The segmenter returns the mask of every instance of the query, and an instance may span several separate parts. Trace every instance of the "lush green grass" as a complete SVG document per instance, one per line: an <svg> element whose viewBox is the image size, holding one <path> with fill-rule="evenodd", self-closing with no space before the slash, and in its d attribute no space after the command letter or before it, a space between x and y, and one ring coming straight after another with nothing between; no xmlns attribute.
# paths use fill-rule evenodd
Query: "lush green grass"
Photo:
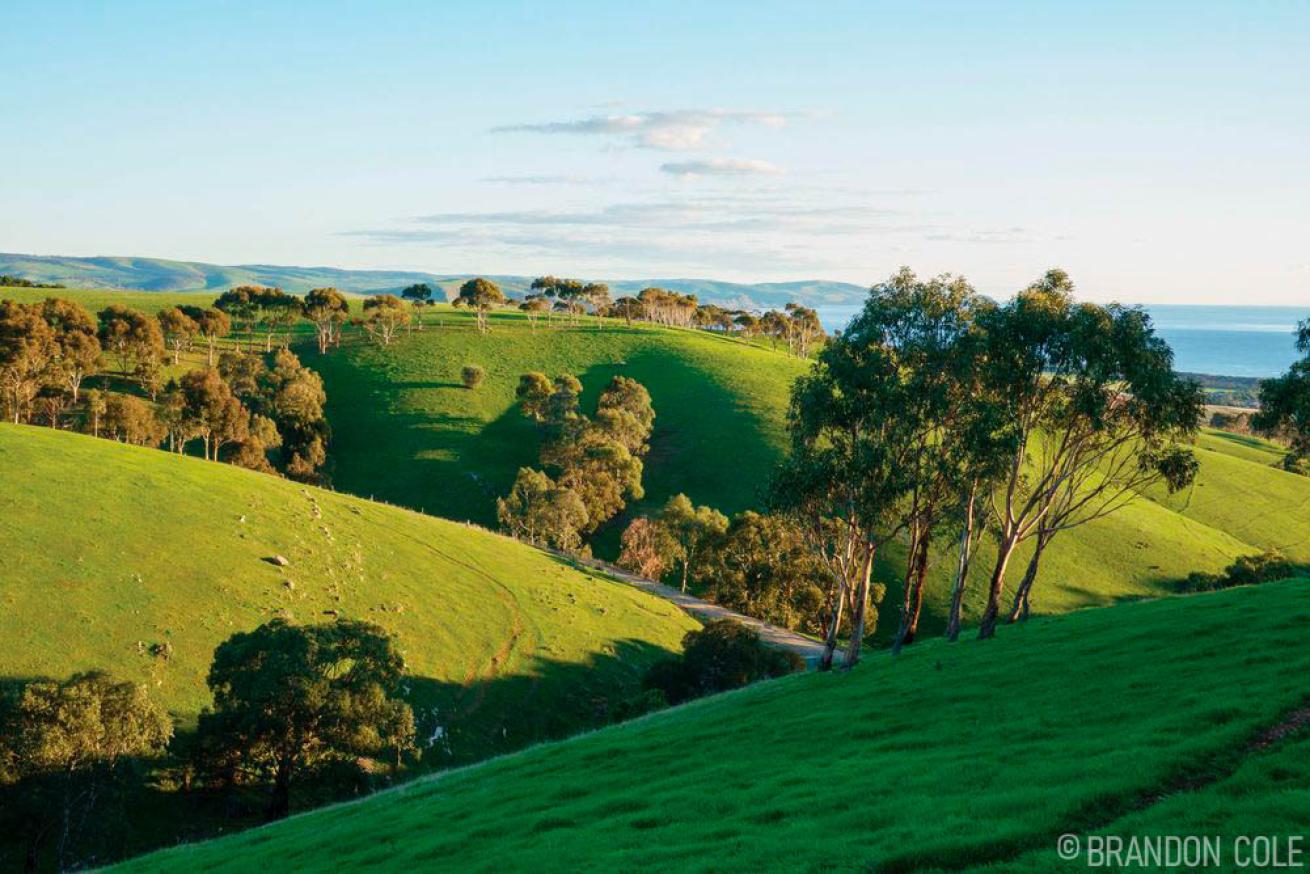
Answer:
<svg viewBox="0 0 1310 874"><path fill-rule="evenodd" d="M998 863L1052 845L1056 835L1104 826L1181 779L1206 775L1242 757L1245 743L1306 699L1310 649L1302 645L1310 611L1310 583L1292 581L1189 598L1172 598L1031 621L1024 627L1006 628L994 642L918 645L898 659L876 655L853 673L797 676L702 701L604 731L532 750L227 839L150 856L137 864L141 870L248 870L275 862L304 872L345 868L487 870L858 870Z"/></svg>
<svg viewBox="0 0 1310 874"><path fill-rule="evenodd" d="M706 332L583 320L582 326L530 329L526 318L507 313L493 316L489 335L476 334L469 314L441 307L427 317L431 328L403 336L389 349L358 342L322 357L305 350L305 362L323 375L329 399L327 413L333 428L333 478L338 488L453 518L494 525L494 498L507 492L519 467L538 464L539 436L536 427L519 413L513 396L521 373L577 374L584 384L583 409L592 409L600 391L616 373L632 377L649 389L657 416L644 478L647 498L637 509L657 505L678 491L730 513L758 504L761 487L785 448L785 411L791 383L806 367L804 361ZM487 381L475 391L463 388L458 373L466 363L485 367Z"/></svg>
<svg viewBox="0 0 1310 874"><path fill-rule="evenodd" d="M1251 459L1252 452L1268 458L1267 445L1234 442L1211 431L1202 436L1197 452L1202 462L1197 480L1191 488L1171 496L1155 491L1151 496L1162 505L1185 517L1229 534L1258 549L1275 549L1298 561L1310 561L1310 478L1272 467L1269 463Z"/></svg>
<svg viewBox="0 0 1310 874"><path fill-rule="evenodd" d="M1254 435L1243 435L1215 429L1203 429L1196 442L1199 447L1230 455L1241 459L1271 466L1280 466L1286 453L1286 449L1271 441Z"/></svg>
<svg viewBox="0 0 1310 874"><path fill-rule="evenodd" d="M0 627L0 673L8 677L56 675L99 667L141 681L186 724L209 699L204 679L214 647L230 635L282 614L302 622L327 621L337 615L374 621L396 635L412 674L411 697L429 733L439 723L446 737L424 755L429 765L474 759L605 721L605 707L633 694L648 663L676 648L694 622L662 599L580 572L545 554L489 532L223 465L36 427L0 425ZM165 661L147 652L154 644L171 643L173 656ZM290 562L285 568L266 561L279 554Z"/></svg>
<svg viewBox="0 0 1310 874"><path fill-rule="evenodd" d="M0 286L0 299L8 299L26 303L38 302L54 297L75 301L94 313L112 304L120 304L148 313L155 313L163 309L178 305L209 306L218 296L213 291L189 292L172 292L122 291L103 289L62 289L20 288Z"/></svg>
<svg viewBox="0 0 1310 874"><path fill-rule="evenodd" d="M582 326L531 329L520 313L494 314L490 335L477 335L469 313L439 305L426 313L427 329L402 335L391 348L380 349L352 332L345 347L320 357L309 342L297 347L305 361L324 375L333 434L330 467L337 488L450 518L494 525L494 499L507 491L519 466L536 464L540 439L535 427L516 411L513 392L520 374L533 369L582 375L587 408L612 375L623 372L649 387L658 414L644 481L648 495L624 516L649 510L677 491L729 512L759 505L760 489L785 449L785 411L791 383L809 365L769 348L703 332L582 320ZM1274 470L1278 450L1266 441L1207 431L1201 436L1202 476L1196 487L1175 497L1138 501L1115 516L1059 536L1047 554L1033 607L1048 613L1167 593L1192 571L1217 572L1241 554L1295 542L1310 499L1310 480ZM950 587L950 544L946 542L930 576L923 630L932 634L940 627ZM877 572L889 586L888 612L897 601L903 549L893 544ZM992 555L986 546L973 567L967 613L976 616ZM483 365L488 380L473 392L461 386L459 371L467 363ZM129 295L134 305L175 298L177 294L76 292L71 295ZM598 551L613 558L622 518L598 538ZM1017 581L1028 553L1022 549L1014 562Z"/></svg>
<svg viewBox="0 0 1310 874"><path fill-rule="evenodd" d="M1286 849L1288 836L1300 836L1301 865L1284 866L1295 870L1305 863L1307 848L1306 824L1310 821L1310 734L1303 730L1272 746L1253 752L1228 776L1202 786L1178 791L1143 810L1127 814L1095 830L1096 834L1116 836L1126 841L1135 836L1201 836L1218 838L1221 865L1207 866L1206 870L1231 871L1273 868L1272 864L1252 865L1252 845L1239 846L1238 839L1260 836L1279 838ZM996 868L1009 872L1085 869L1085 855L1073 864L1059 862L1052 844ZM1138 865L1134 870L1180 870ZM1283 862L1289 859L1284 848Z"/></svg>

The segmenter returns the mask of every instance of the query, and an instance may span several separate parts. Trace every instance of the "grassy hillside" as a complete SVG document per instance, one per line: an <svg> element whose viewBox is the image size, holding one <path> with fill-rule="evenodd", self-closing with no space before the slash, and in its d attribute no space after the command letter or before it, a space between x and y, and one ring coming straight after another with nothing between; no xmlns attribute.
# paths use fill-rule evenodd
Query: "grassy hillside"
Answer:
<svg viewBox="0 0 1310 874"><path fill-rule="evenodd" d="M214 647L230 635L281 615L308 623L342 616L373 621L396 635L414 677L411 698L429 732L442 725L446 739L424 756L429 764L469 760L604 721L606 705L632 694L650 660L676 649L693 621L665 601L565 566L550 556L487 532L236 468L36 427L0 425L0 615L0 676L62 675L96 667L149 683L152 692L187 723L209 699L204 679ZM167 660L150 654L151 646L167 642L173 651ZM267 561L276 555L290 561L284 568Z"/></svg>
<svg viewBox="0 0 1310 874"><path fill-rule="evenodd" d="M809 364L769 349L697 331L583 321L582 327L532 330L516 313L496 315L490 335L476 335L466 314L441 307L432 318L442 325L408 335L386 350L360 343L322 357L305 350L305 361L323 375L329 396L328 416L333 425L333 476L337 487L441 515L494 525L494 499L507 491L519 466L538 464L539 432L516 409L513 392L520 374L531 369L582 375L585 410L614 373L635 377L649 388L657 415L644 481L648 497L631 508L628 515L650 510L678 491L730 513L760 504L760 490L786 446L785 411L791 383ZM1034 607L1048 613L1171 592L1177 580L1196 570L1218 571L1238 556L1264 546L1143 499L1115 516L1061 537L1050 550ZM924 621L928 634L940 627L949 595L950 557L943 555L933 571ZM895 601L903 551L894 544L879 567L879 576L890 585L889 605ZM970 613L977 615L990 558L986 548L975 565ZM462 387L458 371L468 362L487 368L487 383L473 392ZM1241 461L1254 484L1284 476L1270 468ZM621 520L600 537L600 551L613 556ZM1309 479L1291 485L1310 499Z"/></svg>
<svg viewBox="0 0 1310 874"><path fill-rule="evenodd" d="M1153 499L1182 516L1227 533L1259 549L1275 549L1298 561L1310 561L1310 478L1273 467L1282 457L1273 458L1264 441L1242 442L1244 438L1212 432L1203 435L1197 450L1201 465L1197 480L1191 488L1168 497L1158 490L1152 494Z"/></svg>
<svg viewBox="0 0 1310 874"><path fill-rule="evenodd" d="M492 333L477 335L467 313L440 307L428 320L443 326L407 335L387 350L360 342L326 356L304 351L304 361L323 375L329 399L327 413L333 427L333 476L336 487L449 517L494 524L494 500L508 490L519 466L538 464L539 432L516 408L514 393L520 374L532 370L579 375L584 387L583 409L592 410L600 391L616 373L635 378L649 389L657 416L644 479L649 507L680 491L731 513L757 504L761 487L785 446L784 414L791 383L806 368L805 362L708 332L635 326L585 319L582 326L531 330L527 320L509 312L492 317ZM464 388L458 375L466 363L485 367L487 381L474 392Z"/></svg>
<svg viewBox="0 0 1310 874"><path fill-rule="evenodd" d="M1247 768L1268 767L1260 756L1243 765L1254 740L1306 701L1310 651L1302 642L1310 613L1310 582L1301 580L1193 597L1165 599L1047 619L1004 630L995 642L919 645L898 659L874 657L853 673L797 676L698 702L579 738L538 748L220 841L166 851L128 866L143 870L248 870L271 863L312 872L367 866L464 870L891 870L995 864L1002 871L1031 851L1051 870L1055 836L1108 826L1139 807L1143 818L1176 802L1158 798L1182 783L1216 794L1246 778L1251 792L1237 808L1207 805L1207 829L1247 822L1279 784L1251 784Z"/></svg>

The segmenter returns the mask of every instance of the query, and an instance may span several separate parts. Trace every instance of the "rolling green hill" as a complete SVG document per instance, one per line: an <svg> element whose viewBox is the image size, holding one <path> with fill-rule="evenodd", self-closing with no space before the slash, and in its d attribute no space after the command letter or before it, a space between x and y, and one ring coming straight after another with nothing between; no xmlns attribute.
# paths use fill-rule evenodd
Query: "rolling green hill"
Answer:
<svg viewBox="0 0 1310 874"><path fill-rule="evenodd" d="M804 362L730 338L699 331L651 327L585 319L580 327L531 328L518 314L495 314L491 334L476 334L469 313L439 307L427 321L440 320L441 326L405 335L388 349L358 342L322 357L307 349L303 360L322 374L329 397L327 414L333 425L333 477L337 487L444 516L494 525L495 498L507 492L520 466L538 464L539 430L517 410L514 393L520 374L532 370L579 375L584 387L582 407L591 410L600 391L615 374L630 376L649 388L657 418L644 478L647 508L680 491L731 512L756 505L770 470L785 448L784 412L792 380L806 369ZM474 392L464 388L458 375L465 363L484 366L487 381Z"/></svg>
<svg viewBox="0 0 1310 874"><path fill-rule="evenodd" d="M209 698L204 679L214 647L233 633L281 615L308 623L342 616L376 622L396 636L413 677L410 696L427 736L441 733L441 741L424 753L427 764L467 761L605 721L607 707L632 695L650 661L680 647L681 636L696 623L664 600L586 573L496 534L233 467L41 428L0 425L0 640L0 674L12 678L102 668L142 682L187 725ZM169 644L170 656L152 655L153 646Z"/></svg>
<svg viewBox="0 0 1310 874"><path fill-rule="evenodd" d="M441 326L404 336L389 349L359 343L322 357L307 349L304 360L324 376L333 428L333 477L337 487L440 515L494 525L494 500L507 491L519 466L537 464L539 436L514 405L518 375L532 369L580 374L584 384L584 410L614 373L634 377L649 388L657 415L644 481L648 497L630 508L625 517L653 509L677 491L729 513L759 504L762 487L786 448L785 412L791 383L809 364L773 350L705 332L583 320L582 326L532 329L518 314L496 314L490 335L477 335L466 313L438 307ZM1113 603L1125 598L1165 594L1192 571L1219 571L1237 556L1273 545L1278 525L1249 529L1250 539L1230 533L1213 516L1143 499L1112 517L1060 537L1049 552L1033 607L1047 613ZM1297 496L1310 503L1310 480L1217 452L1203 451L1206 476L1196 495L1220 491L1213 482L1241 481L1255 507L1271 507ZM949 593L950 556L943 555L932 571L924 628L932 634L941 626ZM894 604L903 550L893 544L878 570ZM974 566L970 614L978 613L990 555L986 546ZM458 373L466 362L484 366L487 382L474 392L463 388ZM613 556L622 520L601 532L599 552Z"/></svg>
<svg viewBox="0 0 1310 874"><path fill-rule="evenodd" d="M761 489L786 446L785 410L791 382L809 365L767 347L704 332L583 319L581 326L532 329L516 311L494 314L490 335L477 335L469 313L438 305L427 314L428 329L404 335L385 350L354 336L343 348L321 357L308 341L297 348L304 361L324 376L333 435L330 453L335 488L450 518L494 525L494 499L508 489L519 466L537 464L539 435L516 410L513 392L520 374L530 369L575 373L583 378L585 409L613 374L633 376L649 388L658 415L644 479L647 496L625 515L649 511L678 491L730 513L759 504ZM1239 555L1276 547L1310 561L1310 548L1298 533L1310 529L1310 480L1275 469L1282 453L1268 441L1207 430L1199 440L1202 469L1197 485L1175 496L1153 494L1110 518L1060 536L1048 552L1033 608L1046 614L1171 592L1190 572L1218 572ZM930 579L923 623L927 635L940 629L949 590L950 544L944 542ZM134 306L167 305L180 295L137 292L59 291L94 308L121 294ZM877 573L889 586L887 614L896 601L903 550L895 543L886 551ZM974 567L966 614L977 616L990 557L985 546ZM475 392L462 387L458 371L471 362L487 369L487 381ZM623 518L600 532L597 552L613 558ZM5 295L38 300L50 291L18 290ZM1016 580L1027 555L1022 549L1016 560Z"/></svg>
<svg viewBox="0 0 1310 874"><path fill-rule="evenodd" d="M128 865L127 870L249 870L272 864L313 872L372 866L384 870L863 870L959 869L988 864L1009 871L1018 859L1052 871L1056 836L1108 827L1132 815L1161 826L1166 810L1193 810L1207 833L1243 826L1304 766L1271 783L1253 782L1251 773L1293 746L1256 753L1254 743L1306 702L1310 649L1302 645L1310 611L1310 581L1298 580L1187 598L1171 598L1044 619L1004 630L994 642L926 643L897 658L873 657L852 673L806 674L707 699L596 733L541 747L218 841L164 851ZM1303 824L1310 807L1305 792L1278 795L1282 824ZM1247 782L1240 806L1191 807L1179 790L1211 800Z"/></svg>

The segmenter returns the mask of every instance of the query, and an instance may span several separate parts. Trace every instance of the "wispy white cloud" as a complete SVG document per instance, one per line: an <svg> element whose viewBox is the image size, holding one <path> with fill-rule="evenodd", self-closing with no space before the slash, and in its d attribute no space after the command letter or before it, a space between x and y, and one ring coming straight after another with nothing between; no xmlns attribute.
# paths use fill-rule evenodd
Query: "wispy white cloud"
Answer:
<svg viewBox="0 0 1310 874"><path fill-rule="evenodd" d="M706 147L711 133L724 124L782 127L799 114L794 113L714 109L698 110L653 111L627 114L596 115L573 120L538 123L524 123L498 126L491 129L495 133L521 133L595 135L626 138L637 147L674 151Z"/></svg>
<svg viewBox="0 0 1310 874"><path fill-rule="evenodd" d="M753 159L712 158L708 159L664 163L658 169L662 172L685 178L704 176L776 175L783 173L782 168L768 161Z"/></svg>

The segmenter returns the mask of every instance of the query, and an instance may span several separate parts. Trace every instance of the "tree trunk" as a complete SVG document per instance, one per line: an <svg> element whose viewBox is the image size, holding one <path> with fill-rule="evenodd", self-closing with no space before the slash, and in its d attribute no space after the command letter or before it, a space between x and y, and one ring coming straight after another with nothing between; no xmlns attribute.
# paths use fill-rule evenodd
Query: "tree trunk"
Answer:
<svg viewBox="0 0 1310 874"><path fill-rule="evenodd" d="M868 610L871 573L876 550L869 548L866 555L857 589L854 593L851 638L848 644L842 668L848 670L857 664L860 657Z"/></svg>
<svg viewBox="0 0 1310 874"><path fill-rule="evenodd" d="M821 672L831 670L846 599L846 584L843 580L839 585L833 603L830 620L825 639L825 647L818 668Z"/></svg>
<svg viewBox="0 0 1310 874"><path fill-rule="evenodd" d="M1033 554L1029 562L1020 584L1016 591L1012 606L1007 618L1008 623L1014 623L1020 620L1027 620L1030 610L1030 594L1036 578L1041 557L1054 532L1039 531Z"/></svg>
<svg viewBox="0 0 1310 874"><path fill-rule="evenodd" d="M924 599L926 576L929 564L929 553L930 537L926 533L922 538L915 576L914 593L911 608L910 619L904 643L912 643L916 637Z"/></svg>
<svg viewBox="0 0 1310 874"><path fill-rule="evenodd" d="M266 819L274 820L288 817L290 805L289 801L290 791L291 765L288 761L283 761L278 764L275 776L271 799L266 812Z"/></svg>
<svg viewBox="0 0 1310 874"><path fill-rule="evenodd" d="M207 365L212 368L214 365L215 338L207 338Z"/></svg>
<svg viewBox="0 0 1310 874"><path fill-rule="evenodd" d="M1011 535L999 543L997 559L990 581L987 605L979 625L978 640L993 638L999 613L999 602L1004 586L1005 575L1008 562L1017 544L1016 539Z"/></svg>
<svg viewBox="0 0 1310 874"><path fill-rule="evenodd" d="M953 586L946 632L946 639L951 642L958 640L961 626L962 603L967 583L967 576L972 557L973 548L974 508L975 495L972 491L969 497L958 550L957 570Z"/></svg>

